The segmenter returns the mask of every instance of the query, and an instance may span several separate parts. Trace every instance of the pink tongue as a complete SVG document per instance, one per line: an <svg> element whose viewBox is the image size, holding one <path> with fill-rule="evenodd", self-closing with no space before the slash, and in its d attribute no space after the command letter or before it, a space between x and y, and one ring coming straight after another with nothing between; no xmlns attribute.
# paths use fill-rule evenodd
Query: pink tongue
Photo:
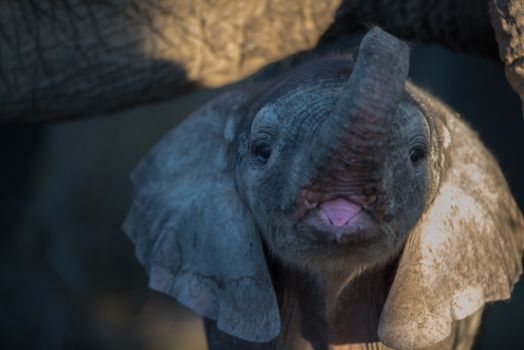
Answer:
<svg viewBox="0 0 524 350"><path fill-rule="evenodd" d="M335 198L335 199L319 203L319 207L328 219L330 223L338 227L342 226L346 224L355 216L361 211L362 207L355 203L346 200L342 198Z"/></svg>

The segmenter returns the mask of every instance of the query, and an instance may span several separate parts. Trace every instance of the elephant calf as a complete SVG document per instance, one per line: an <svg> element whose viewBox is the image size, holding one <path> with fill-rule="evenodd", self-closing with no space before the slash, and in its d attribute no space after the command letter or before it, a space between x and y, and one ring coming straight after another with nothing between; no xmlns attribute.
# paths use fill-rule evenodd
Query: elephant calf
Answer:
<svg viewBox="0 0 524 350"><path fill-rule="evenodd" d="M137 256L149 271L151 287L169 294L205 318L209 344L212 349L300 349L419 348L470 348L485 302L509 298L512 287L521 272L521 259L524 246L524 220L494 159L458 115L434 97L407 81L409 58L408 45L375 27L365 36L354 56L336 55L318 58L273 80L230 92L208 103L165 137L145 158L132 175L136 195L124 227L136 246Z"/></svg>

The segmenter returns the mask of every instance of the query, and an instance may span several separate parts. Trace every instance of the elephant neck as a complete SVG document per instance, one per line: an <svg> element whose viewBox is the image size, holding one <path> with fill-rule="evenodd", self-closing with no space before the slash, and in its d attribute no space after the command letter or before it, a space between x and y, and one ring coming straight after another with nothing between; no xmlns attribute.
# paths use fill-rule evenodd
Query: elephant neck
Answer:
<svg viewBox="0 0 524 350"><path fill-rule="evenodd" d="M379 342L377 331L380 316L396 270L396 262L367 272L355 277L332 274L321 278L306 272L300 272L275 263L272 269L273 278L280 309L282 332L276 340L278 344L277 348L296 349L366 349L370 347L374 349L387 349Z"/></svg>

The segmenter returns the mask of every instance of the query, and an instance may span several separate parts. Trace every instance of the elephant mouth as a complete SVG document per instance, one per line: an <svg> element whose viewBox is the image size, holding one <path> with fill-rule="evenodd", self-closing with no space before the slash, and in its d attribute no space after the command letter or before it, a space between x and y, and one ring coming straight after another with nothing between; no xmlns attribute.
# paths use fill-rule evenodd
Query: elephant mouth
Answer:
<svg viewBox="0 0 524 350"><path fill-rule="evenodd" d="M324 194L307 190L301 192L297 213L297 217L299 224L299 231L306 231L311 233L316 239L345 243L360 241L370 238L373 234L375 225L371 209L372 204L376 201L376 198L352 195L346 193L336 192Z"/></svg>
<svg viewBox="0 0 524 350"><path fill-rule="evenodd" d="M320 215L323 221L327 224L333 225L337 227L341 227L347 225L357 217L362 210L362 206L359 204L345 199L341 197L336 198L331 200L323 201L317 204L318 206Z"/></svg>

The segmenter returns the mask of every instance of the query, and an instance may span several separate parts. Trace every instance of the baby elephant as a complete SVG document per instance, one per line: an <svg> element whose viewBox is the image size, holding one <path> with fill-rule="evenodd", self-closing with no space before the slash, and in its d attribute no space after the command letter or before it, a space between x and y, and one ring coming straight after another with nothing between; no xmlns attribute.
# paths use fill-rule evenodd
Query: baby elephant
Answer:
<svg viewBox="0 0 524 350"><path fill-rule="evenodd" d="M168 135L145 158L132 175L136 195L123 228L135 243L137 256L149 271L151 288L164 292L206 318L206 332L211 349L339 349L396 348L467 349L472 345L484 303L508 298L519 276L524 245L524 221L497 164L472 130L442 102L408 82L409 52L406 44L375 27L367 33L352 56L330 56L316 59L269 82L260 83L222 95L201 108Z"/></svg>

